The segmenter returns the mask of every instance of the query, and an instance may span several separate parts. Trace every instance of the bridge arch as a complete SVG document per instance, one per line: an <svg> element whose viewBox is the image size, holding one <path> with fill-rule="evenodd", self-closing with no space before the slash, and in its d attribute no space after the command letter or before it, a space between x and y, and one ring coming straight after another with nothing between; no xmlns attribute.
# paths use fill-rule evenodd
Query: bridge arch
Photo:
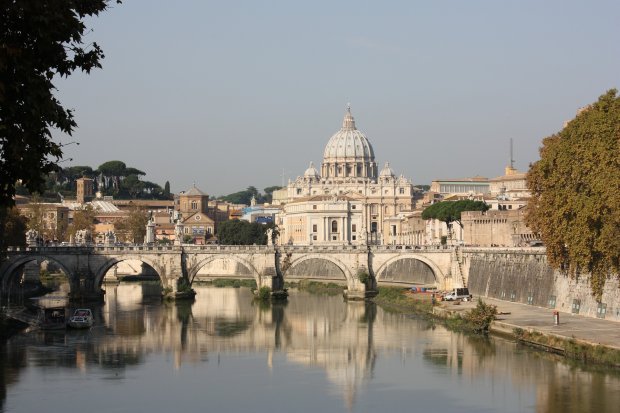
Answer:
<svg viewBox="0 0 620 413"><path fill-rule="evenodd" d="M250 261L235 254L227 254L224 258L220 255L211 255L205 258L201 259L192 265L187 271L188 277L191 285L200 270L204 267L215 261L225 259L229 259L243 266L248 269L252 276L255 280L258 286L260 283L260 275L253 264Z"/></svg>
<svg viewBox="0 0 620 413"><path fill-rule="evenodd" d="M40 262L45 260L53 262L59 266L65 274L72 288L75 276L61 261L51 256L44 254L38 254L36 255L31 255L23 256L13 259L9 259L0 269L0 274L2 289L5 292L9 287L11 282L15 276L18 269L29 262L36 261Z"/></svg>
<svg viewBox="0 0 620 413"><path fill-rule="evenodd" d="M375 272L375 275L377 282L386 281L386 274L389 267L399 261L406 260L415 260L424 264L429 268L432 273L436 284L440 284L444 281L445 276L441 270L433 261L422 255L412 255L401 255L395 256L389 259L382 264L380 266Z"/></svg>
<svg viewBox="0 0 620 413"><path fill-rule="evenodd" d="M347 283L351 283L353 281L354 277L348 266L338 259L326 254L319 254L316 253L312 254L305 254L297 258L293 259L288 267L283 273L283 277L286 279L288 273L293 269L303 263L310 260L322 260L327 261L335 265L342 273Z"/></svg>
<svg viewBox="0 0 620 413"><path fill-rule="evenodd" d="M158 264L150 259L139 255L124 255L120 257L116 257L108 256L106 260L97 268L93 269L94 279L94 286L101 286L106 273L115 265L121 262L132 260L139 261L151 267L157 274L164 288L167 284L167 275L164 269L160 268Z"/></svg>

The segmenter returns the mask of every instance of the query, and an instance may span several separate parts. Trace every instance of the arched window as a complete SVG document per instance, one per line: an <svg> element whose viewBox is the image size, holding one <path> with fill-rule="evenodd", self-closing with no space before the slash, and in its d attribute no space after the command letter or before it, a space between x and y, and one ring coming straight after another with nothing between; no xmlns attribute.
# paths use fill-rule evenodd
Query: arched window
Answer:
<svg viewBox="0 0 620 413"><path fill-rule="evenodd" d="M338 232L338 225L336 220L333 220L331 224L331 232L334 233Z"/></svg>
<svg viewBox="0 0 620 413"><path fill-rule="evenodd" d="M191 208L192 210L196 210L197 208L197 203L196 201L192 201L191 204Z"/></svg>

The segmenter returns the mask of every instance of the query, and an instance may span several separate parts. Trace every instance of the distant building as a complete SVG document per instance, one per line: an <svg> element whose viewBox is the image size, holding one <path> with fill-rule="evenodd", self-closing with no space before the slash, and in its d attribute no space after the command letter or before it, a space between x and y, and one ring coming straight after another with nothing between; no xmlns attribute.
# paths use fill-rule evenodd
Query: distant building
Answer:
<svg viewBox="0 0 620 413"><path fill-rule="evenodd" d="M347 244L360 244L365 242L367 234L364 228L363 215L363 197L355 194L350 196L344 195L318 195L300 198L294 200L284 205L280 217L281 237L284 236L283 242L293 244L330 244L334 243Z"/></svg>
<svg viewBox="0 0 620 413"><path fill-rule="evenodd" d="M89 178L83 177L76 180L77 203L84 204L91 201L94 197L94 181Z"/></svg>
<svg viewBox="0 0 620 413"><path fill-rule="evenodd" d="M504 175L490 180L490 195L503 197L511 199L518 198L529 198L531 195L526 183L526 178L527 174L518 171L511 166L507 166Z"/></svg>
<svg viewBox="0 0 620 413"><path fill-rule="evenodd" d="M431 182L430 192L431 192L443 195L443 196L457 194L457 195L478 194L488 194L490 191L490 183L488 178L479 176L470 178L435 180Z"/></svg>
<svg viewBox="0 0 620 413"><path fill-rule="evenodd" d="M470 211L462 213L463 235L463 241L466 245L481 246L492 246L523 247L541 243L539 239L526 225L524 220L525 212L525 208L521 208L514 210L490 210L485 212L479 211Z"/></svg>
<svg viewBox="0 0 620 413"><path fill-rule="evenodd" d="M209 240L213 238L215 234L215 220L210 216L209 209L209 196L193 186L189 191L179 193L179 208L180 218L184 228L184 236L190 238L194 244L205 244Z"/></svg>
<svg viewBox="0 0 620 413"><path fill-rule="evenodd" d="M69 224L69 208L62 204L58 203L32 203L16 205L20 214L29 219L29 226L32 228L39 227L40 235L47 241L57 241L63 239Z"/></svg>

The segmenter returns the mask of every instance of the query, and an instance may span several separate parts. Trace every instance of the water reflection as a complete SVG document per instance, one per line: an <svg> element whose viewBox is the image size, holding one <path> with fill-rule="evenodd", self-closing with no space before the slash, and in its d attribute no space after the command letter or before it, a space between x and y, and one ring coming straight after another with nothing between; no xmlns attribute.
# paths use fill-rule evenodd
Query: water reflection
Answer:
<svg viewBox="0 0 620 413"><path fill-rule="evenodd" d="M194 303L161 303L158 284L132 283L107 287L105 304L94 308L95 326L89 331L46 332L30 331L11 337L0 350L1 396L9 408L27 403L30 391L45 392L49 386L44 377L58 377L57 386L66 381L65 391L71 388L75 376L99 378L96 390L114 391L113 383L137 386L136 380L156 386L181 377L184 385L166 396L180 403L191 395L193 401L204 397L204 391L192 392L193 380L209 384L209 404L227 395L227 411L247 411L241 403L258 383L277 383L250 398L263 403L253 411L283 411L286 405L281 397L294 395L299 403L307 403L300 410L352 411L409 410L413 399L418 407L441 411L471 411L490 410L552 412L565 411L616 411L620 401L620 377L613 371L587 371L571 366L561 359L527 349L509 341L455 334L425 321L387 312L371 303L345 302L339 297L315 296L293 290L288 303L263 306L254 303L249 289L196 287L198 294ZM223 385L228 375L234 377L235 389ZM103 406L93 406L92 411L104 411ZM123 403L138 402L140 395ZM85 399L94 394L85 391Z"/></svg>

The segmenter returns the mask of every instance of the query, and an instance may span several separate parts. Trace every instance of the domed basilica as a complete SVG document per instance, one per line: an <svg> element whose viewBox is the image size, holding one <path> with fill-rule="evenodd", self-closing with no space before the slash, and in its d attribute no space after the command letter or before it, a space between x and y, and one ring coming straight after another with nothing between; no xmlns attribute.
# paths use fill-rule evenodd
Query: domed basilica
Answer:
<svg viewBox="0 0 620 413"><path fill-rule="evenodd" d="M311 162L304 174L291 181L282 192L286 191L282 212L278 214L277 221L280 232L279 242L286 244L343 244L391 243L396 234L396 223L402 214L413 210L415 189L410 180L402 176L397 177L387 161L379 173L372 145L364 133L356 128L355 121L348 107L340 130L332 136L325 147L320 173Z"/></svg>

